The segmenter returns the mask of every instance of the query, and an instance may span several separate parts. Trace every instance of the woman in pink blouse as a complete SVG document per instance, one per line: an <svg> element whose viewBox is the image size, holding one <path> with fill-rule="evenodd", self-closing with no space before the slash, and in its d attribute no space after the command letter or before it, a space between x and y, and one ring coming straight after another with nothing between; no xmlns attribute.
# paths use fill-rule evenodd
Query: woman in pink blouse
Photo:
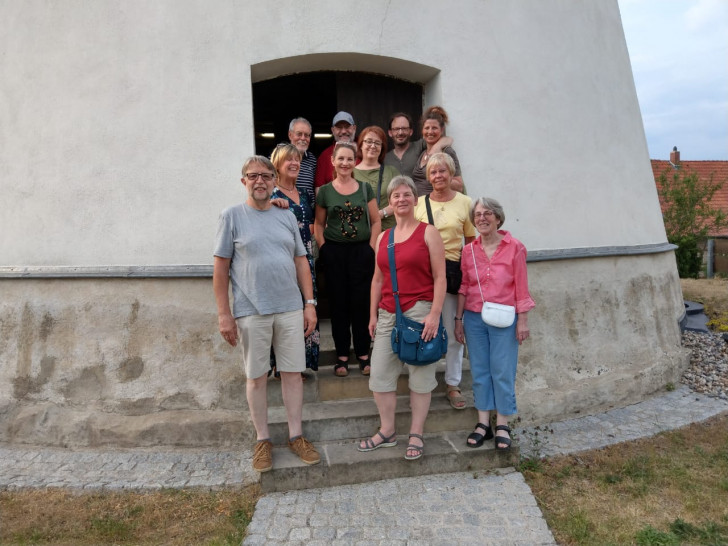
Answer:
<svg viewBox="0 0 728 546"><path fill-rule="evenodd" d="M469 217L480 235L474 241L463 248L461 263L463 278L459 291L454 334L459 343L467 342L472 374L475 406L478 411L478 422L467 440L468 447L480 447L484 441L494 438L490 423L490 412L496 410L495 449L509 449L511 445L508 417L516 414L515 382L519 344L529 337L527 314L535 305L528 288L525 246L507 231L499 229L505 221L505 212L495 199L481 198L473 201ZM485 323L480 316L485 301L515 307L516 318L509 327L496 327Z"/></svg>

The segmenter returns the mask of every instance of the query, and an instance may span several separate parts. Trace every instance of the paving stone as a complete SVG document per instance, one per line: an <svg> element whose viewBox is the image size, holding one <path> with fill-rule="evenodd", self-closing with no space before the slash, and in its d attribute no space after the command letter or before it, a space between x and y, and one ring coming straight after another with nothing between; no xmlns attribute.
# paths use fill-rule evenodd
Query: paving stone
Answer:
<svg viewBox="0 0 728 546"><path fill-rule="evenodd" d="M281 544L374 544L378 546L428 544L556 544L522 475L511 469L489 474L473 472L397 479L358 485L269 494L259 500L243 544L247 546ZM257 482L259 476L252 468L251 451L160 450L68 450L57 448L34 448L3 445L0 449L0 489L13 490L25 488L67 488L84 490L157 489L173 487L217 487L246 485ZM593 449L678 428L728 411L728 401L695 393L683 385L672 392L651 398L629 407L543 426L515 430L524 456L551 456Z"/></svg>

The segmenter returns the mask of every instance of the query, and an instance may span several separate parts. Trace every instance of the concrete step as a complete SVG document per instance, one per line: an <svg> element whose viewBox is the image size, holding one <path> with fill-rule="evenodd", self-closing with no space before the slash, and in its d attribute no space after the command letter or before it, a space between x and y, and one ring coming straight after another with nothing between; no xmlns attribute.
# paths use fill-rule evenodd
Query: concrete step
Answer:
<svg viewBox="0 0 728 546"><path fill-rule="evenodd" d="M461 388L467 402L466 410L454 410L447 399L444 376L445 362L436 363L438 387L434 390L425 428L425 455L417 461L404 460L411 419L409 404L408 374L405 366L398 382L395 426L402 434L398 436L399 445L393 448L381 448L372 452L361 453L355 448L360 439L372 436L379 428L379 416L369 385L369 378L361 375L356 358L350 354L349 376L341 378L334 375L333 364L336 359L328 320L320 323L321 339L320 367L317 372L306 371L307 379L304 383L303 435L314 443L322 456L321 464L308 466L287 448L288 430L286 413L282 401L280 381L268 380L268 418L271 441L278 447L274 449L274 469L261 475L261 486L265 492L353 484L392 478L474 470L483 471L518 464L519 448L515 442L510 451L496 452L492 441L477 449L466 447L466 439L479 419L473 405L469 361L464 358Z"/></svg>
<svg viewBox="0 0 728 546"><path fill-rule="evenodd" d="M359 439L372 435L377 431L380 423L378 411L373 397L311 403L303 405L303 434L311 442L326 442ZM477 422L477 412L473 406L472 394L463 392L468 404L465 410L456 410L451 407L444 393L433 393L430 409L425 426L425 432L438 432L446 430L471 430ZM281 407L269 408L269 430L271 439L274 444L285 444L288 437L288 430L285 409ZM411 412L409 406L409 395L399 395L397 399L397 407L395 417L396 431L409 431Z"/></svg>
<svg viewBox="0 0 728 546"><path fill-rule="evenodd" d="M496 452L493 441L489 441L479 448L470 448L466 446L467 431L443 431L435 433L425 433L425 448L423 457L415 461L404 460L408 438L406 434L398 435L398 445L391 448L382 448L369 452L358 452L357 441L340 441L318 442L314 443L321 456L321 464L307 465L286 447L275 447L273 451L273 470L261 474L261 487L264 492L282 491L326 487L370 482L389 479L455 472L480 471L516 466L520 455L520 449L515 439L510 450Z"/></svg>
<svg viewBox="0 0 728 546"><path fill-rule="evenodd" d="M321 366L317 372L305 371L307 378L304 384L304 404L317 402L364 398L371 398L371 392L369 388L369 377L362 375L355 361L349 368L349 375L345 377L338 377L334 375L333 366L326 364ZM283 406L280 382L270 377L268 383L267 394L269 408ZM471 391L472 383L469 361L464 358L462 378L460 386L463 393ZM437 364L437 376L438 386L435 392L445 392L446 388L444 377L445 363L441 360ZM405 367L398 381L397 394L403 395L408 393L408 374ZM335 360L332 355L331 361Z"/></svg>

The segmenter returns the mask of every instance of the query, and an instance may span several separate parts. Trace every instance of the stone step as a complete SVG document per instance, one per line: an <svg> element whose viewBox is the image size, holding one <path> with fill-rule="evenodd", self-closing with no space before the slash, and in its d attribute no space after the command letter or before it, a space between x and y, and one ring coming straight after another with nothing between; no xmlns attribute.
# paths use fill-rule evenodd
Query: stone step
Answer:
<svg viewBox="0 0 728 546"><path fill-rule="evenodd" d="M379 428L379 415L373 397L311 403L303 405L303 435L312 442L325 442L360 439L374 434ZM425 426L425 432L440 432L446 430L471 430L477 422L477 412L473 406L472 394L463 392L468 404L464 410L456 410L451 407L444 393L433 393L430 409ZM282 407L270 408L268 412L270 437L274 444L285 444L288 437L288 429L285 409ZM399 395L397 399L395 418L396 431L409 431L411 416L408 395Z"/></svg>
<svg viewBox="0 0 728 546"><path fill-rule="evenodd" d="M304 384L304 404L317 402L364 398L371 398L371 392L369 388L369 378L361 374L357 364L353 363L349 369L349 375L345 377L335 377L332 365L322 365L317 372L306 371L307 378ZM268 383L267 394L269 408L283 406L280 382L270 377ZM469 361L464 358L462 378L460 386L464 394L472 389L472 379L470 373ZM444 377L445 364L442 360L436 364L438 386L435 392L445 392L446 388ZM398 381L397 394L403 395L408 393L408 374L405 367Z"/></svg>
<svg viewBox="0 0 728 546"><path fill-rule="evenodd" d="M406 434L398 435L398 445L391 448L382 448L369 452L358 452L357 441L334 441L313 443L321 455L321 463L314 465L306 465L286 446L273 448L273 469L261 475L261 487L264 493L270 492L316 488L372 482L380 480L445 473L471 471L485 471L516 466L520 455L520 449L515 439L510 450L496 451L493 441L489 441L479 448L470 448L466 446L467 431L443 431L435 433L425 433L425 448L423 457L415 461L404 460L408 438Z"/></svg>

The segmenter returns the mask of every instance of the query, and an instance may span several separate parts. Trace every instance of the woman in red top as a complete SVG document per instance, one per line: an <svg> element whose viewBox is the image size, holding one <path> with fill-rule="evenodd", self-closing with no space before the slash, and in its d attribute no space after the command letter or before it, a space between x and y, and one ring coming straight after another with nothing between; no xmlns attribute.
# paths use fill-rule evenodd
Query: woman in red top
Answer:
<svg viewBox="0 0 728 546"><path fill-rule="evenodd" d="M436 335L440 322L440 316L446 291L444 246L438 230L434 226L415 220L414 213L417 197L416 188L411 178L397 175L389 184L387 194L397 223L394 229L394 247L400 305L404 315L425 324L422 338L429 341ZM373 437L361 441L358 447L359 451L372 451L381 447L392 447L396 445L395 418L397 380L404 364L392 350L390 336L396 317L396 306L392 291L388 250L389 229L379 236L376 245L376 267L371 287L369 332L374 339L371 360L371 374L369 382L380 416L380 429ZM436 386L436 363L424 366L409 366L410 405L412 414L408 446L405 457L408 461L422 457L424 446L423 436L424 425L429 409L432 391Z"/></svg>
<svg viewBox="0 0 728 546"><path fill-rule="evenodd" d="M473 201L470 217L480 235L474 241L463 248L461 262L463 277L459 291L455 323L455 337L461 343L467 340L473 384L474 398L479 420L473 433L468 436L467 443L468 447L478 447L494 436L490 424L490 412L496 410L495 449L509 449L511 444L508 417L516 413L515 381L519 345L530 336L527 314L535 305L528 288L525 246L507 231L499 229L505 221L505 214L500 204L494 199L482 198ZM481 319L481 310L485 301L515 307L516 318L510 326L498 327L487 324Z"/></svg>

